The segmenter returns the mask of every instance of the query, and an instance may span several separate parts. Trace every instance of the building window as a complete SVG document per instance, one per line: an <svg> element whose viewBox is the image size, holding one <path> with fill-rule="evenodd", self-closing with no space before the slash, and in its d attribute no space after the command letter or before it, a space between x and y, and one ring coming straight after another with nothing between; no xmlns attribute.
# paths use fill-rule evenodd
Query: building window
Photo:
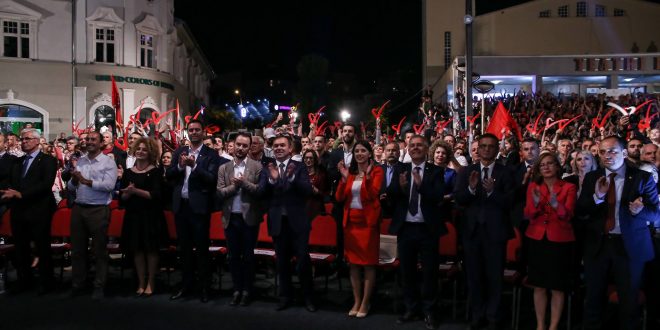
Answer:
<svg viewBox="0 0 660 330"><path fill-rule="evenodd" d="M617 17L621 17L625 16L625 10L617 8L615 8L613 12L613 16Z"/></svg>
<svg viewBox="0 0 660 330"><path fill-rule="evenodd" d="M558 16L561 17L568 17L568 5L563 5L565 6L560 6L558 9Z"/></svg>
<svg viewBox="0 0 660 330"><path fill-rule="evenodd" d="M588 17L587 4L585 1L579 1L581 2L577 2L576 9L577 9L576 14L577 17Z"/></svg>
<svg viewBox="0 0 660 330"><path fill-rule="evenodd" d="M6 134L10 132L17 134L29 124L41 132L44 133L44 118L42 114L31 108L15 104L2 104L0 107L0 134Z"/></svg>
<svg viewBox="0 0 660 330"><path fill-rule="evenodd" d="M3 47L2 55L5 57L26 58L30 58L30 23L5 20L1 22L3 27L2 31Z"/></svg>
<svg viewBox="0 0 660 330"><path fill-rule="evenodd" d="M444 61L445 69L449 68L451 64L451 32L447 30L444 34Z"/></svg>
<svg viewBox="0 0 660 330"><path fill-rule="evenodd" d="M154 68L154 36L146 34L140 34L140 66L145 67Z"/></svg>
<svg viewBox="0 0 660 330"><path fill-rule="evenodd" d="M551 11L549 10L544 10L540 12L539 13L539 17L542 18L547 18L551 17Z"/></svg>
<svg viewBox="0 0 660 330"><path fill-rule="evenodd" d="M596 5L595 8L595 16L598 17L605 17L607 16L606 7L603 5Z"/></svg>
<svg viewBox="0 0 660 330"><path fill-rule="evenodd" d="M113 63L115 62L115 33L114 29L96 28L95 31L95 45L96 49L95 60L96 62Z"/></svg>
<svg viewBox="0 0 660 330"><path fill-rule="evenodd" d="M98 133L104 127L105 127L112 132L115 132L116 124L116 117L115 110L111 107L107 105L103 105L99 107L94 111L94 123L95 129Z"/></svg>

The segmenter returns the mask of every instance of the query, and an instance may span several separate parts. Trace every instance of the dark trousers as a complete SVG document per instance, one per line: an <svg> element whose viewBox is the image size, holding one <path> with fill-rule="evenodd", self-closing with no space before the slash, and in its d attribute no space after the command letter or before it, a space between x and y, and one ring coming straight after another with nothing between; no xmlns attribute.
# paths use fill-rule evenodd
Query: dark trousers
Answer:
<svg viewBox="0 0 660 330"><path fill-rule="evenodd" d="M500 309L502 293L504 264L505 264L506 248L506 241L500 242L491 242L488 236L485 225L481 224L477 224L475 231L471 237L465 237L463 242L464 246L465 259L468 287L468 296L472 320L479 320L485 318L492 322L496 322L500 321Z"/></svg>
<svg viewBox="0 0 660 330"><path fill-rule="evenodd" d="M335 220L336 226L336 232L337 254L337 263L342 266L344 258L344 241L343 226L344 208L344 204L339 202L333 202L333 207L331 211L332 215Z"/></svg>
<svg viewBox="0 0 660 330"><path fill-rule="evenodd" d="M293 299L291 264L292 257L296 256L296 269L302 288L305 299L311 299L313 294L311 263L308 249L309 231L297 231L292 228L286 215L281 217L281 229L279 235L273 237L277 263L278 279L280 287L279 297L290 300Z"/></svg>
<svg viewBox="0 0 660 330"><path fill-rule="evenodd" d="M601 329L603 324L603 312L607 299L607 288L609 283L608 279L610 274L616 287L619 303L619 313L620 329L635 329L639 327L639 315L638 296L645 263L629 259L626 253L621 235L607 236L603 238L601 250L595 257L585 257L584 264L584 272L586 287L585 320L584 329Z"/></svg>
<svg viewBox="0 0 660 330"><path fill-rule="evenodd" d="M657 232L653 238L655 254L655 259L650 262L647 266L646 285L648 291L646 294L649 313L649 318L650 322L656 321L660 320L660 282L657 280L660 279L660 232Z"/></svg>
<svg viewBox="0 0 660 330"><path fill-rule="evenodd" d="M19 281L23 284L28 284L32 282L32 272L31 268L32 260L32 250L29 242L33 241L36 248L36 254L39 259L39 278L40 282L47 285L53 280L53 266L51 248L50 244L51 240L51 216L45 216L42 218L29 218L22 216L21 212L16 210L12 210L16 215L12 214L11 226L15 244L16 261L15 264Z"/></svg>
<svg viewBox="0 0 660 330"><path fill-rule="evenodd" d="M426 315L433 313L437 302L438 290L438 278L439 256L438 249L439 241L439 237L431 233L426 224L405 222L401 228L397 237L398 249L398 255L400 260L403 283L403 289L404 303L408 312L416 312L421 308L423 313ZM422 267L422 281L420 282L418 276L418 259L421 263ZM421 283L421 296L420 293L420 285Z"/></svg>
<svg viewBox="0 0 660 330"><path fill-rule="evenodd" d="M230 221L225 230L229 255L229 267L234 287L234 291L252 293L254 278L254 269L255 265L254 250L258 238L259 226L250 226L246 224L241 214L235 213L230 214Z"/></svg>
<svg viewBox="0 0 660 330"><path fill-rule="evenodd" d="M96 259L95 272L94 287L99 288L104 288L106 281L108 268L109 258L107 247L108 238L107 231L110 219L110 208L105 205L101 206L85 207L75 204L72 210L71 223L71 239L72 251L71 255L72 263L72 286L77 289L84 287L87 276L87 262L89 238L92 237L93 251Z"/></svg>
<svg viewBox="0 0 660 330"><path fill-rule="evenodd" d="M198 277L201 289L208 289L210 285L209 256L209 250L210 240L209 236L210 224L210 215L195 213L191 209L187 200L182 199L179 210L175 215L175 219L178 243L182 258L182 281L184 290L192 290L195 279L194 270L195 260L198 268Z"/></svg>

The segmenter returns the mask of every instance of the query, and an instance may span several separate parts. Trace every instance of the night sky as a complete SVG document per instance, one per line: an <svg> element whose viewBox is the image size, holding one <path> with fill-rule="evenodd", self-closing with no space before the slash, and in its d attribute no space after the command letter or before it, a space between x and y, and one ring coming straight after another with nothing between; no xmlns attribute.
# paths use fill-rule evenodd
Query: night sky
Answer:
<svg viewBox="0 0 660 330"><path fill-rule="evenodd" d="M296 65L302 56L309 54L318 54L328 59L330 74L354 74L361 85L367 85L387 72L402 71L409 72L414 85L406 89L411 94L421 88L422 56L421 0L402 0L264 1L243 0L239 1L201 1L175 0L175 17L182 19L187 23L221 81L224 76L237 76L243 86L251 80L280 79L293 82L297 80ZM477 0L476 14L482 14L531 0ZM657 4L660 0L649 0Z"/></svg>

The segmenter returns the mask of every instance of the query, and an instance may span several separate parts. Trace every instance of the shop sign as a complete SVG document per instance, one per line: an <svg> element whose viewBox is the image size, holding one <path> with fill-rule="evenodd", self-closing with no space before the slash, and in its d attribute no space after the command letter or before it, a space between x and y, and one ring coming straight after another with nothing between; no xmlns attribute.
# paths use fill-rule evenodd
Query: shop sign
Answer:
<svg viewBox="0 0 660 330"><path fill-rule="evenodd" d="M596 72L629 71L640 71L644 69L642 64L643 62L641 57L604 57L602 58L575 58L573 59L575 66L575 71L584 72ZM658 70L657 59L654 63L654 70Z"/></svg>
<svg viewBox="0 0 660 330"><path fill-rule="evenodd" d="M175 86L171 84L165 82L154 80L142 78L133 77L117 76L115 74L114 78L117 83L121 83L123 82L128 83L139 84L169 89L173 91L175 90ZM110 75L96 75L95 78L96 81L111 81Z"/></svg>

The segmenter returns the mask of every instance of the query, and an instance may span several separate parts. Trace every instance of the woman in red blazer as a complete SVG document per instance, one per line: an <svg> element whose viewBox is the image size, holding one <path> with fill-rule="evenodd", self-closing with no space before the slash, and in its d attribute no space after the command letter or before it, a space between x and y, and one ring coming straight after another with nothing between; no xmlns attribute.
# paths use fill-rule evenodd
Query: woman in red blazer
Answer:
<svg viewBox="0 0 660 330"><path fill-rule="evenodd" d="M362 318L367 316L370 305L370 300L375 282L375 267L378 263L379 255L379 248L381 208L379 195L384 176L384 172L381 167L376 165L373 159L373 152L370 145L367 141L358 141L351 152L353 156L349 168L342 161L337 165L342 178L336 191L336 200L344 203L344 215L343 219L344 233L344 254L350 265L350 277L354 298L354 304L348 315ZM362 268L364 269L364 282L360 275Z"/></svg>
<svg viewBox="0 0 660 330"><path fill-rule="evenodd" d="M571 222L574 212L577 195L576 186L560 179L560 162L556 155L549 153L545 153L540 156L533 169L534 181L529 184L526 198L525 217L531 221L525 233L529 240L528 284L534 287L534 302L537 321L537 329L545 329L545 313L547 305L547 289L551 290L551 320L549 329L553 330L557 329L563 308L565 291L570 287L572 277L572 245L575 239Z"/></svg>

